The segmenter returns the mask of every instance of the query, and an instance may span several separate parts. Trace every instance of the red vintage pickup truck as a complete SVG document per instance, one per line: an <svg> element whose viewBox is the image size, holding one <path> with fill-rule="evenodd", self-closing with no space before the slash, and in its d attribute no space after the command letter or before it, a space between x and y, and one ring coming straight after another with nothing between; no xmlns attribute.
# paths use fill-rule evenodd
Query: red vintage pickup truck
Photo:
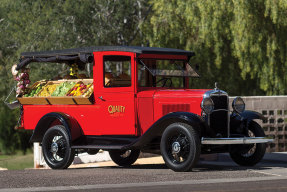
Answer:
<svg viewBox="0 0 287 192"><path fill-rule="evenodd" d="M165 48L122 46L100 46L94 47L61 50L55 51L29 52L22 53L16 71L22 72L17 79L24 90L19 92L18 97L21 107L21 128L34 131L30 141L41 143L44 157L47 164L54 169L64 169L69 167L73 160L76 153L85 152L96 154L100 149L108 151L113 161L121 166L129 166L136 161L141 151L161 154L167 166L175 171L187 171L192 169L198 161L200 154L229 152L232 159L239 165L252 166L259 162L265 154L266 143L273 140L265 137L264 131L253 119L265 119L260 113L245 110L245 102L239 97L235 98L231 106L229 106L229 98L226 92L217 88L211 89L191 89L189 81L199 77L197 71L188 63L195 54L189 51ZM29 76L22 73L30 73L27 67L34 64L49 63L51 68L56 63L64 63L71 67L72 73L77 73L77 67L82 68L88 63L92 64L92 78L79 78L75 74L73 79L60 79L56 81L45 81L37 82L32 86L24 85L30 81L22 80ZM76 86L60 96L55 94L51 91L64 92L58 87L64 83ZM90 94L73 94L83 88L87 90L87 86L91 87ZM42 90L38 88L39 93L32 96L28 94L41 84Z"/></svg>

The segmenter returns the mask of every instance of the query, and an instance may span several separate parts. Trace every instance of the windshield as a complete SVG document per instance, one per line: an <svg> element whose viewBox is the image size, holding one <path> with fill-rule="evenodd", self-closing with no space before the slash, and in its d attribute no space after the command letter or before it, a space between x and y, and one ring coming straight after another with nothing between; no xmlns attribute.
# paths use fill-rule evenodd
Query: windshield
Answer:
<svg viewBox="0 0 287 192"><path fill-rule="evenodd" d="M138 59L138 81L140 87L158 87L181 88L186 88L185 84L187 83L187 77L199 77L198 73L184 60L175 60L143 59Z"/></svg>

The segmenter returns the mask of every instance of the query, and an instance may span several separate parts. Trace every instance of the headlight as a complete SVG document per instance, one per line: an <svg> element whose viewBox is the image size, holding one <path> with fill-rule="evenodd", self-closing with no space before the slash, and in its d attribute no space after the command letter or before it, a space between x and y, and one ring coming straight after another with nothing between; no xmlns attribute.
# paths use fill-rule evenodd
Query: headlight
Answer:
<svg viewBox="0 0 287 192"><path fill-rule="evenodd" d="M213 103L212 99L208 98L204 98L201 103L201 107L203 111L207 114L209 114L213 111L214 107L214 103Z"/></svg>
<svg viewBox="0 0 287 192"><path fill-rule="evenodd" d="M232 105L232 106L235 112L236 111L238 113L242 113L245 109L245 104L242 98L241 97L237 97L233 100Z"/></svg>

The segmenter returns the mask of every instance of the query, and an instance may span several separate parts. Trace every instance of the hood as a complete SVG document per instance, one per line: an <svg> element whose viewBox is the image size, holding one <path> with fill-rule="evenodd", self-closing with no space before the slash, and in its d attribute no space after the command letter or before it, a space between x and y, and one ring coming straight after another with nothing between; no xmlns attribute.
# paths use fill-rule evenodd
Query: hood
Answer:
<svg viewBox="0 0 287 192"><path fill-rule="evenodd" d="M167 114L171 112L190 112L199 115L201 114L201 110L200 103L201 103L205 93L211 90L209 89L159 89L161 90L156 90L153 97L154 101L154 115L155 119L158 119Z"/></svg>
<svg viewBox="0 0 287 192"><path fill-rule="evenodd" d="M137 96L139 100L139 108L140 112L145 115L140 115L140 117L147 117L150 113L151 117L153 116L153 122L159 119L165 115L171 112L190 112L201 116L201 109L200 104L204 96L210 89L155 89L149 90L143 90L139 92Z"/></svg>
<svg viewBox="0 0 287 192"><path fill-rule="evenodd" d="M154 96L154 98L189 98L202 98L207 91L210 91L210 89L168 89L164 90L159 90L155 91Z"/></svg>

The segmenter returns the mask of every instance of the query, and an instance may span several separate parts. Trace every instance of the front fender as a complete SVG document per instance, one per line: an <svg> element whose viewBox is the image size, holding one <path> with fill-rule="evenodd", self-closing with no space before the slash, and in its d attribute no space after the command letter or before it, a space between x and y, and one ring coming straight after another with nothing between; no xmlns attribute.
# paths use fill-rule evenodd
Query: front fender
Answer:
<svg viewBox="0 0 287 192"><path fill-rule="evenodd" d="M245 110L244 112L239 115L240 116L244 119L246 119L248 122L253 120L256 119L266 120L268 118L264 117L261 113L255 111Z"/></svg>
<svg viewBox="0 0 287 192"><path fill-rule="evenodd" d="M153 124L133 145L134 147L146 145L144 144L148 143L154 138L158 136L161 136L164 131L167 127L169 125L173 123L180 122L185 123L190 125L196 130L197 130L200 135L207 129L205 122L201 117L195 114L187 112L173 112L175 113L170 113L162 117Z"/></svg>
<svg viewBox="0 0 287 192"><path fill-rule="evenodd" d="M76 120L72 117L67 114L57 112L53 112L45 115L40 119L36 126L30 139L30 142L42 142L45 133L48 129L54 125L59 124L64 126L68 134L71 141L72 141L78 138L82 135L82 131L81 128ZM56 123L56 124L53 123L57 122Z"/></svg>

